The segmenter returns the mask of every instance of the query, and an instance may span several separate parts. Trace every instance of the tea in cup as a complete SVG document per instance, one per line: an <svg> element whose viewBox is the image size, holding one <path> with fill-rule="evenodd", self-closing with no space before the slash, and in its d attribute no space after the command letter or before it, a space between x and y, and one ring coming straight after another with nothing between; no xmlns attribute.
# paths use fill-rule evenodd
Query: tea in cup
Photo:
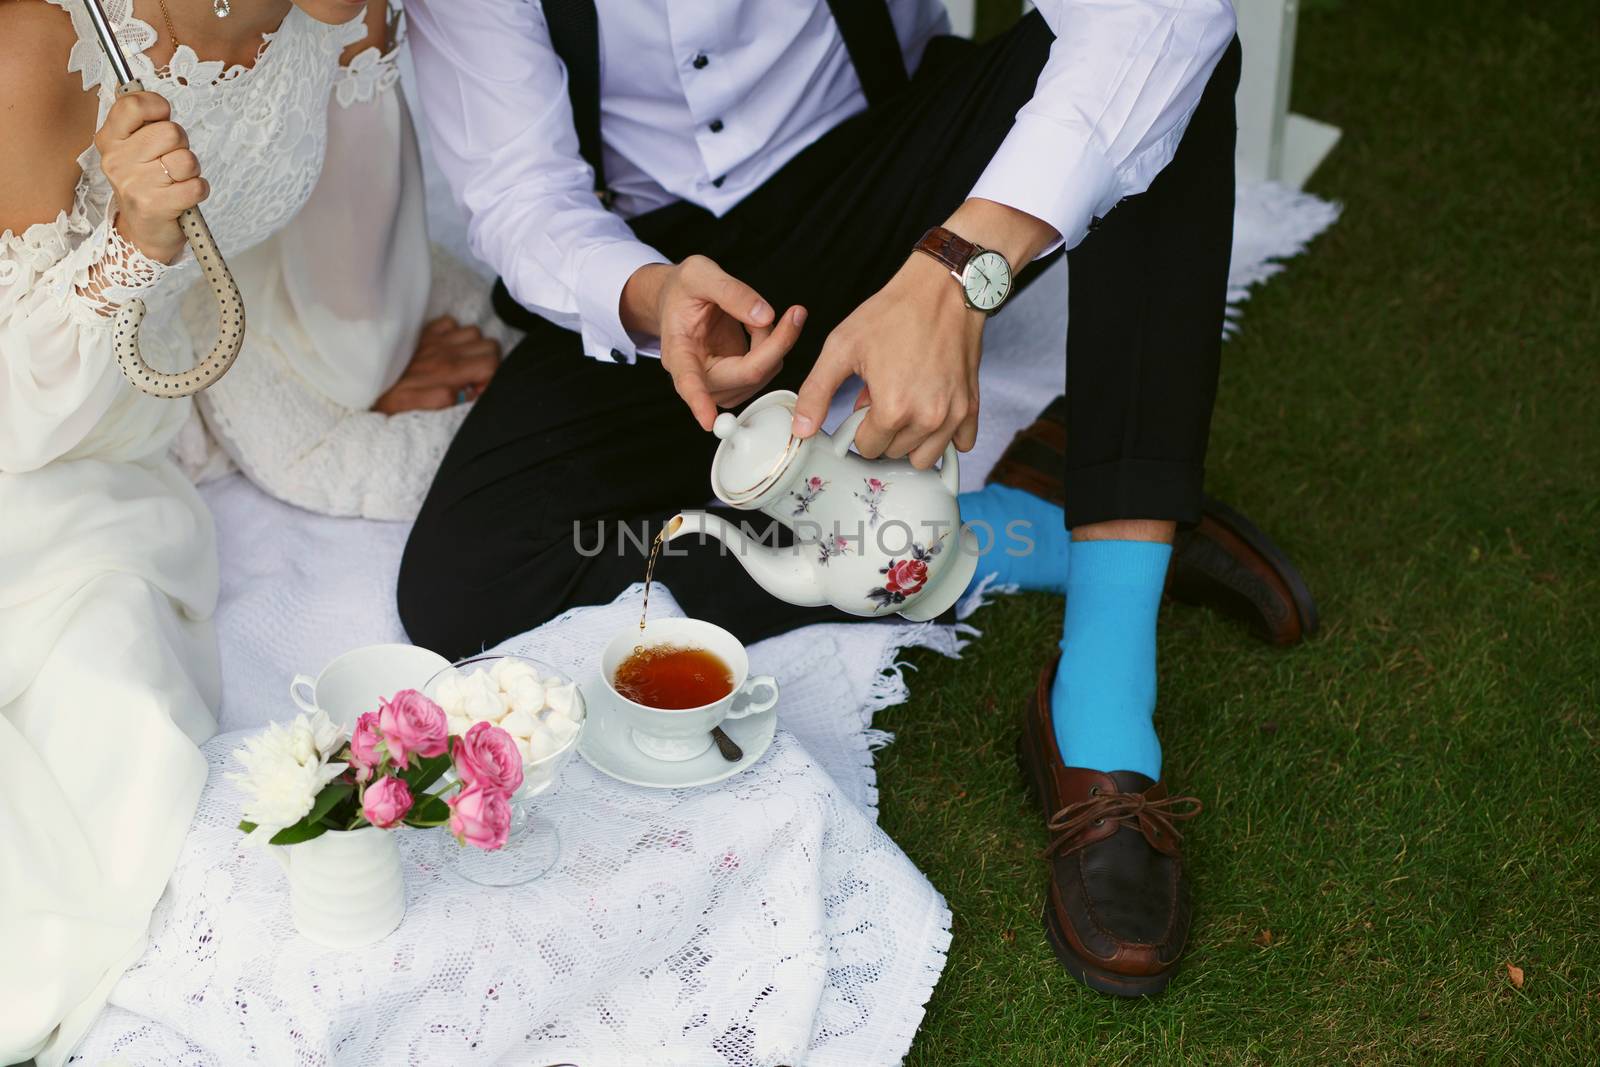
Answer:
<svg viewBox="0 0 1600 1067"><path fill-rule="evenodd" d="M710 731L727 719L737 719L769 710L778 702L778 683L770 676L749 677L748 655L743 645L727 630L701 620L672 618L649 621L642 631L631 627L611 640L602 654L601 673L607 699L628 725L633 743L649 757L674 762L697 758L712 746Z"/></svg>

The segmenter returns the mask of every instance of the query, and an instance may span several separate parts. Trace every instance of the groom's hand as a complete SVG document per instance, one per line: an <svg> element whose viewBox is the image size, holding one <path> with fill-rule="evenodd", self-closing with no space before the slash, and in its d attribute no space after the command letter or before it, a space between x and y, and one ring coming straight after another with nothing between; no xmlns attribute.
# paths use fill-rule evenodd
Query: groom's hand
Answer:
<svg viewBox="0 0 1600 1067"><path fill-rule="evenodd" d="M960 287L947 269L929 256L913 252L885 287L862 304L829 335L814 366L798 393L793 434L808 438L819 429L837 389L853 374L866 382L856 406L870 402L872 409L856 433L855 445L864 457L909 457L913 465L926 470L936 462L951 441L963 452L972 449L978 432L979 371L984 314L968 306ZM945 222L946 227L983 248L1001 252L1017 272L1059 238L1053 226L1034 216L992 201L970 198Z"/></svg>
<svg viewBox="0 0 1600 1067"><path fill-rule="evenodd" d="M624 287L621 312L624 324L631 331L659 336L662 364L701 427L709 431L720 407L733 407L751 396L774 377L797 340L807 312L800 306L791 307L775 323L773 309L754 289L730 275L708 258L696 255L676 265L651 264L637 270Z"/></svg>
<svg viewBox="0 0 1600 1067"><path fill-rule="evenodd" d="M978 415L978 376L984 315L968 307L946 268L925 255L913 254L883 288L862 304L829 335L815 365L799 391L793 432L802 438L812 435L825 417L834 393L851 375L859 375L867 385L856 407L870 401L872 409L855 435L856 448L865 457L909 457L914 466L925 469L934 465L952 438L961 451L971 450L976 439Z"/></svg>

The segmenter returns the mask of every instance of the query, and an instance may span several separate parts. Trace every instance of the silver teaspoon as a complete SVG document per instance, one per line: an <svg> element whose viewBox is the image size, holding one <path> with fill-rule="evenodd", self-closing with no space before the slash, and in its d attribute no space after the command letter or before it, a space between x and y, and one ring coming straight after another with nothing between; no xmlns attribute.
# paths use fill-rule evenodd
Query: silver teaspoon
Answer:
<svg viewBox="0 0 1600 1067"><path fill-rule="evenodd" d="M711 735L720 753L724 759L730 762L737 762L743 759L743 750L719 726L712 728Z"/></svg>

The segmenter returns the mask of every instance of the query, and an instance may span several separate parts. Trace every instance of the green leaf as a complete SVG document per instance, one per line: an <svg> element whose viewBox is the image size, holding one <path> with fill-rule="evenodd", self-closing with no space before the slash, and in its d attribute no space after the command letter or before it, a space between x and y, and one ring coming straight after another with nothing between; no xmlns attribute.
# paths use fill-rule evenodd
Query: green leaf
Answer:
<svg viewBox="0 0 1600 1067"><path fill-rule="evenodd" d="M442 754L438 756L414 761L412 768L405 773L404 777L414 796L422 793L442 777L452 767L452 762L448 754Z"/></svg>
<svg viewBox="0 0 1600 1067"><path fill-rule="evenodd" d="M335 781L324 787L317 797L311 810L302 821L315 824L321 822L336 805L354 793L355 787L348 783Z"/></svg>
<svg viewBox="0 0 1600 1067"><path fill-rule="evenodd" d="M289 845L301 843L319 837L329 828L320 823L309 823L303 819L301 821L278 832L271 838L269 843L275 845Z"/></svg>
<svg viewBox="0 0 1600 1067"><path fill-rule="evenodd" d="M408 825L419 827L441 826L448 821L450 814L449 806L439 797L430 793L415 799L414 805L403 821Z"/></svg>
<svg viewBox="0 0 1600 1067"><path fill-rule="evenodd" d="M257 824L247 821L240 821L237 828L242 832L247 833L253 832L257 828Z"/></svg>

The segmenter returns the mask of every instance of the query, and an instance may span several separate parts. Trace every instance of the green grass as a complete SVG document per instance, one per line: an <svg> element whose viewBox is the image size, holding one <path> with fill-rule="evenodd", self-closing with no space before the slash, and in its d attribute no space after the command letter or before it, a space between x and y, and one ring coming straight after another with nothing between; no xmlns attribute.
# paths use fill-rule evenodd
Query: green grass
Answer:
<svg viewBox="0 0 1600 1067"><path fill-rule="evenodd" d="M1059 632L1059 601L1016 597L976 616L985 636L958 662L918 653L911 701L879 717L899 738L881 754L882 824L948 898L956 920L951 957L909 1061L914 1064L1600 1062L1600 607L1600 231L1596 199L1600 21L1589 3L1305 3L1301 16L1294 107L1343 127L1345 138L1310 187L1345 204L1344 219L1245 305L1242 333L1227 345L1210 459L1211 489L1262 522L1300 562L1324 608L1323 634L1295 651L1273 651L1203 610L1169 606L1162 614L1160 723L1170 783L1207 803L1187 832L1198 906L1190 953L1166 996L1149 1003L1120 1003L1082 989L1058 967L1040 932L1045 832L1013 765L1016 713ZM1507 962L1525 968L1522 990L1508 983Z"/></svg>

